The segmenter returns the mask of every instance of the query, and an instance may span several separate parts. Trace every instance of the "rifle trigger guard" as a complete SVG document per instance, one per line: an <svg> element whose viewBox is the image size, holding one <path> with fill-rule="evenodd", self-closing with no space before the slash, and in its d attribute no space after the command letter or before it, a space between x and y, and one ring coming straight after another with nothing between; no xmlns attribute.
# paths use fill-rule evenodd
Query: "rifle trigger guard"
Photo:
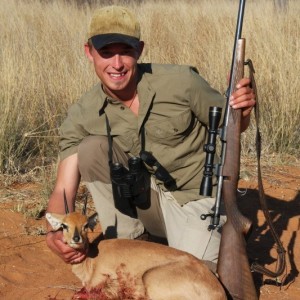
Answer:
<svg viewBox="0 0 300 300"><path fill-rule="evenodd" d="M213 214L211 213L209 214L202 214L200 217L201 220L206 220L208 216L209 217L213 217Z"/></svg>

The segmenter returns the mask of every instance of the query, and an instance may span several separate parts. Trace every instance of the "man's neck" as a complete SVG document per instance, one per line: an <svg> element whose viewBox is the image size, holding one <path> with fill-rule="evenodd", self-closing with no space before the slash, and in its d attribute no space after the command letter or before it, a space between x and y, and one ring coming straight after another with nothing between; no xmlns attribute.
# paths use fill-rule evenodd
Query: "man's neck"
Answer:
<svg viewBox="0 0 300 300"><path fill-rule="evenodd" d="M110 97L114 99L118 100L122 102L129 102L133 100L137 93L137 86L133 84L132 88L128 88L127 91L113 91L109 89L105 86L103 86L103 91Z"/></svg>
<svg viewBox="0 0 300 300"><path fill-rule="evenodd" d="M139 104L139 100L137 92L137 86L131 89L129 89L128 93L124 93L124 90L122 93L114 92L108 89L107 87L103 86L102 86L104 93L110 97L119 101L129 108L136 115L138 115Z"/></svg>

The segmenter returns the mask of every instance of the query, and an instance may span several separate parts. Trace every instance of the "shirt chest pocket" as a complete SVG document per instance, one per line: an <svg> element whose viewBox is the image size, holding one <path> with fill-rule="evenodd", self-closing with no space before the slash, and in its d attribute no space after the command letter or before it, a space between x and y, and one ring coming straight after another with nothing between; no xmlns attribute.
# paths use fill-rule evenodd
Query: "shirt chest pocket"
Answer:
<svg viewBox="0 0 300 300"><path fill-rule="evenodd" d="M168 118L164 118L160 120L149 120L146 124L146 142L152 142L174 147L183 142L186 137L193 130L195 117L191 113L190 111L186 111L177 116L172 117Z"/></svg>

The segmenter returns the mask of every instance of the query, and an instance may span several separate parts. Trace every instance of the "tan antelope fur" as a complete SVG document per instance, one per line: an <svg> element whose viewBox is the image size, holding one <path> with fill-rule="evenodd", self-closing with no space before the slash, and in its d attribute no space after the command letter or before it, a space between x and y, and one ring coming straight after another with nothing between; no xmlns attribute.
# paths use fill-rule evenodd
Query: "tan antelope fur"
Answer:
<svg viewBox="0 0 300 300"><path fill-rule="evenodd" d="M227 299L224 290L216 277L201 260L189 254L164 245L145 241L122 239L100 240L96 257L91 252L91 246L85 260L81 263L72 265L72 271L81 281L87 292L93 294L92 299L170 300ZM97 213L88 218L82 214L75 211L66 215L60 215L52 213L47 213L46 218L55 231L62 228L65 242L75 249L85 249L88 245L87 228L93 229L97 220Z"/></svg>

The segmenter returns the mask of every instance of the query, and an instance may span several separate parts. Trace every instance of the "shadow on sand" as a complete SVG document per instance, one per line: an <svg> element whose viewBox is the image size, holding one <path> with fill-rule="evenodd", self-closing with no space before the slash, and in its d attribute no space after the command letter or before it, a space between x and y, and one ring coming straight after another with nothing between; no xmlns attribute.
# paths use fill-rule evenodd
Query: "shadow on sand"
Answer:
<svg viewBox="0 0 300 300"><path fill-rule="evenodd" d="M273 258L270 254L271 249L275 248L275 242L267 224L265 221L258 220L258 211L261 210L258 193L257 190L248 189L246 196L239 197L238 204L240 211L253 222L253 229L247 241L247 250L250 262L256 261L258 263L274 271L276 267L269 265L276 263L276 258ZM289 240L285 240L284 245L286 252L286 258L287 266L286 271L279 279L273 278L263 280L263 275L256 273L253 274L256 288L258 292L262 285L266 284L282 286L287 286L294 282L299 273L300 266L295 265L294 252L297 246L295 241L298 235L298 240L299 242L300 224L296 224L291 231ZM281 240L288 229L290 219L294 217L300 216L300 193L298 192L297 196L291 201L282 200L266 196L267 203L275 229Z"/></svg>

